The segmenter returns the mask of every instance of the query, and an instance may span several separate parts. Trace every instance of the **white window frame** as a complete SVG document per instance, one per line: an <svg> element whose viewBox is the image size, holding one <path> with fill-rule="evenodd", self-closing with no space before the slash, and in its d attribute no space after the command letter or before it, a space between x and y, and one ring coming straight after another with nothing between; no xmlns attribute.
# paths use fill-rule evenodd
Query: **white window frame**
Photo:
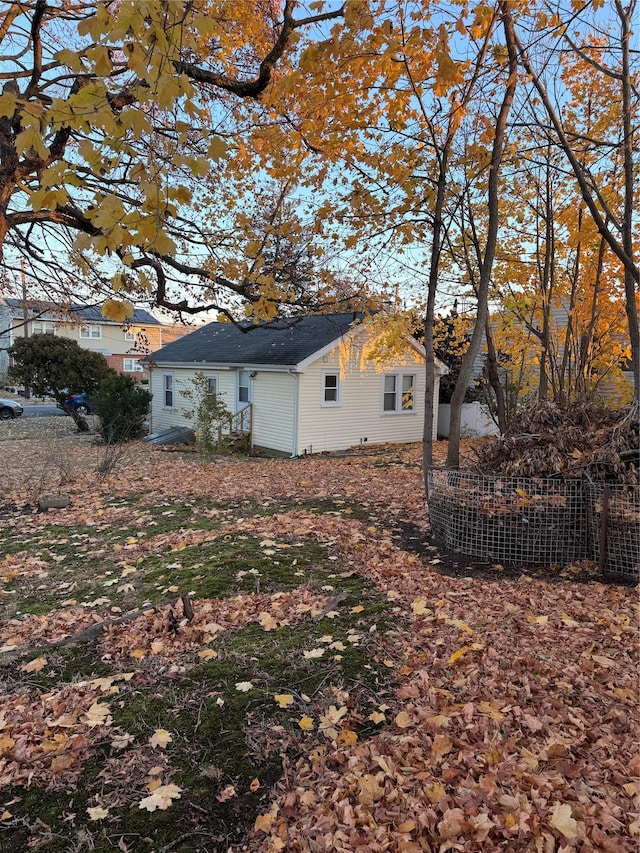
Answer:
<svg viewBox="0 0 640 853"><path fill-rule="evenodd" d="M342 384L339 370L324 370L322 376L321 399L321 407L326 407L330 408L335 407L340 407L342 404ZM336 400L327 400L327 391L332 391L335 390ZM335 378L335 388L327 386L327 378Z"/></svg>
<svg viewBox="0 0 640 853"><path fill-rule="evenodd" d="M251 403L252 399L251 376L249 370L239 369L237 373L236 395L237 409L238 411ZM240 388L247 388L247 400L240 400ZM247 379L247 385L241 385L241 379L244 373Z"/></svg>
<svg viewBox="0 0 640 853"><path fill-rule="evenodd" d="M140 362L140 359L125 357L123 359L123 372L128 373L132 373L143 372L144 369Z"/></svg>
<svg viewBox="0 0 640 853"><path fill-rule="evenodd" d="M50 321L38 320L33 320L31 323L31 334L35 335L42 334L51 334L56 335L56 324Z"/></svg>
<svg viewBox="0 0 640 853"><path fill-rule="evenodd" d="M96 324L86 324L80 327L79 337L82 339L98 339L102 338L102 330L100 325Z"/></svg>
<svg viewBox="0 0 640 853"><path fill-rule="evenodd" d="M162 374L162 389L163 409L173 409L175 406L175 378L173 373L166 372ZM168 392L171 396L171 402L167 404L167 396ZM166 381L170 379L170 383Z"/></svg>
<svg viewBox="0 0 640 853"><path fill-rule="evenodd" d="M124 333L124 340L126 341L130 341L135 342L137 339L137 335L136 333L131 331L132 330L125 330Z"/></svg>
<svg viewBox="0 0 640 853"><path fill-rule="evenodd" d="M209 393L217 396L219 392L219 378L218 374L203 374L207 382L207 388Z"/></svg>
<svg viewBox="0 0 640 853"><path fill-rule="evenodd" d="M416 374L402 371L384 374L382 386L382 415L399 415L412 414L416 412L415 404L416 400L416 384L417 378ZM385 406L386 399L393 393L393 409L390 409ZM411 406L403 405L404 397L411 391ZM387 379L394 379L394 387L393 391L387 389ZM409 380L409 387L405 390L406 380Z"/></svg>

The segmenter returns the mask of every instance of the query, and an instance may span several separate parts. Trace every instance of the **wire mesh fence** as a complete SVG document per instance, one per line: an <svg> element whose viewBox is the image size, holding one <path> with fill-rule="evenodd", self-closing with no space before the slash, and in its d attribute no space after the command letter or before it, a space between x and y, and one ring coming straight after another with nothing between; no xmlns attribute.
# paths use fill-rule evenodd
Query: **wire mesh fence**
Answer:
<svg viewBox="0 0 640 853"><path fill-rule="evenodd" d="M500 563L525 566L564 565L585 558L596 560L604 574L640 579L640 489L605 488L603 484L585 484L580 479L532 478L483 475L479 473L433 469L429 473L429 508L431 531L435 542L446 550Z"/></svg>
<svg viewBox="0 0 640 853"><path fill-rule="evenodd" d="M499 562L527 565L542 565L584 558L589 552L582 485L580 481L545 478L535 479L497 476L493 477L467 472L432 470L430 474L429 507L432 535L442 547L469 555Z"/></svg>
<svg viewBox="0 0 640 853"><path fill-rule="evenodd" d="M624 487L617 485L590 482L585 487L585 491L590 537L592 544L593 558L598 564L603 574L635 579L640 579L640 487Z"/></svg>

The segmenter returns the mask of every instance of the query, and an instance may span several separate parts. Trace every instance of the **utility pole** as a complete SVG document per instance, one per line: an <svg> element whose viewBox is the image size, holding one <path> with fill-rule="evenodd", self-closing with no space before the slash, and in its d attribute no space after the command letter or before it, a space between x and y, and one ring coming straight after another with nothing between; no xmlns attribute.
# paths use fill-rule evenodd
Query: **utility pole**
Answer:
<svg viewBox="0 0 640 853"><path fill-rule="evenodd" d="M29 338L29 331L28 324L29 320L27 302L27 288L26 279L24 257L21 261L22 299L23 319L23 334L25 338ZM30 399L30 388L25 384L24 393L25 399Z"/></svg>

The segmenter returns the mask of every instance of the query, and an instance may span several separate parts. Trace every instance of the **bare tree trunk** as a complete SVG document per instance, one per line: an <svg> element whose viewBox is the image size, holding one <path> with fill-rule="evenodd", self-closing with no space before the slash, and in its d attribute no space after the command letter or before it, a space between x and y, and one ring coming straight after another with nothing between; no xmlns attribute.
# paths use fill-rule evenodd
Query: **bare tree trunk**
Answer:
<svg viewBox="0 0 640 853"><path fill-rule="evenodd" d="M485 326L485 334L487 346L487 360L486 364L487 378L495 396L496 406L496 414L501 435L505 433L507 428L507 418L505 396L504 389L500 381L498 369L498 363L489 316L487 315Z"/></svg>
<svg viewBox="0 0 640 853"><path fill-rule="evenodd" d="M558 402L563 406L567 401L568 395L566 391L568 366L569 366L574 327L573 317L578 289L578 283L580 274L582 241L577 244L575 259L571 276L571 287L569 303L567 311L568 317L564 337L564 343L561 364L558 379ZM581 206L578 212L578 234L581 230L583 215L583 210Z"/></svg>
<svg viewBox="0 0 640 853"><path fill-rule="evenodd" d="M487 238L479 279L477 316L469 347L463 358L459 376L452 396L450 426L447 460L447 468L459 468L461 418L463 402L475 359L480 349L488 316L488 292L496 250L499 218L499 200L498 196L500 169L504 151L507 121L517 85L517 55L515 45L515 34L508 1L504 0L500 4L501 18L505 34L508 54L508 68L509 74L503 99L497 119L488 180L488 212Z"/></svg>
<svg viewBox="0 0 640 853"><path fill-rule="evenodd" d="M596 321L598 316L597 304L602 278L605 254L607 246L606 242L601 237L598 254L595 279L593 287L589 325L580 342L578 361L576 368L576 389L578 396L586 395L588 388L588 380L590 375L593 356Z"/></svg>
<svg viewBox="0 0 640 853"><path fill-rule="evenodd" d="M445 148L440 158L435 207L433 217L433 231L428 286L427 302L424 327L424 341L426 361L425 408L423 430L423 474L426 496L429 494L428 482L430 469L433 463L433 424L435 405L434 397L435 389L435 355L433 341L434 319L440 257L442 245L443 215L446 192L446 183L449 149Z"/></svg>
<svg viewBox="0 0 640 853"><path fill-rule="evenodd" d="M621 24L623 129L623 157L625 181L624 188L624 213L622 219L622 242L626 254L633 258L634 175L633 150L634 132L631 115L632 111L631 98L633 84L630 71L630 58L631 18L635 4L630 2L626 9L619 0L614 0ZM636 287L640 277L629 266L625 264L624 275L625 301L631 347L631 358L634 381L634 401L636 409L640 404L640 331L636 301Z"/></svg>

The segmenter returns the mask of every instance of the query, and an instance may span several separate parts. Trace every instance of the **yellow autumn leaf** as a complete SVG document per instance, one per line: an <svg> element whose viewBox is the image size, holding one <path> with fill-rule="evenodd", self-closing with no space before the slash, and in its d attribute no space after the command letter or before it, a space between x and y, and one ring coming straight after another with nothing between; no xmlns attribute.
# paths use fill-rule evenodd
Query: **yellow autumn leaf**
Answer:
<svg viewBox="0 0 640 853"><path fill-rule="evenodd" d="M0 757L2 756L11 750L15 744L15 740L7 734L2 734L0 737Z"/></svg>
<svg viewBox="0 0 640 853"><path fill-rule="evenodd" d="M384 722L386 718L384 714L378 711L374 711L369 715L368 719L377 724Z"/></svg>
<svg viewBox="0 0 640 853"><path fill-rule="evenodd" d="M270 613L264 611L259 614L258 621L261 626L263 630L267 632L275 630L278 628L278 623Z"/></svg>
<svg viewBox="0 0 640 853"><path fill-rule="evenodd" d="M91 727L98 725L110 725L112 721L110 714L110 709L108 703L102 703L94 702L91 706L82 716L81 721Z"/></svg>
<svg viewBox="0 0 640 853"><path fill-rule="evenodd" d="M166 810L172 803L174 799L180 798L182 789L172 783L168 785L160 786L155 789L151 795L140 801L138 808L153 812L157 810Z"/></svg>
<svg viewBox="0 0 640 853"><path fill-rule="evenodd" d="M414 614L419 616L424 615L432 615L433 611L426 606L427 602L424 598L416 598L412 603L411 607Z"/></svg>
<svg viewBox="0 0 640 853"><path fill-rule="evenodd" d="M269 813L257 816L254 823L254 831L261 831L267 833L271 832L271 828L273 821L273 816Z"/></svg>
<svg viewBox="0 0 640 853"><path fill-rule="evenodd" d="M280 708L285 708L294 703L294 697L289 694L274 694L274 699Z"/></svg>
<svg viewBox="0 0 640 853"><path fill-rule="evenodd" d="M355 744L358 740L357 733L349 729L342 729L339 733L336 740L338 745L350 746Z"/></svg>
<svg viewBox="0 0 640 853"><path fill-rule="evenodd" d="M321 657L325 654L325 649L318 647L319 648L314 648L310 650L304 650L303 655L305 659L316 659Z"/></svg>
<svg viewBox="0 0 640 853"><path fill-rule="evenodd" d="M426 796L428 800L432 803L438 802L444 798L446 794L444 786L441 782L436 782L433 786L427 787L424 790Z"/></svg>
<svg viewBox="0 0 640 853"><path fill-rule="evenodd" d="M314 726L313 719L306 715L303 715L298 722L298 726L304 731L308 731L313 730Z"/></svg>
<svg viewBox="0 0 640 853"><path fill-rule="evenodd" d="M448 626L456 627L460 630L465 632L469 634L473 634L473 630L463 621L459 619L446 619L445 622Z"/></svg>
<svg viewBox="0 0 640 853"><path fill-rule="evenodd" d="M451 655L449 659L449 664L452 665L466 654L470 650L470 646L463 646Z"/></svg>
<svg viewBox="0 0 640 853"><path fill-rule="evenodd" d="M214 659L218 657L218 652L213 649L205 649L198 652L198 657L206 661Z"/></svg>
<svg viewBox="0 0 640 853"><path fill-rule="evenodd" d="M527 614L527 621L531 624L545 626L548 622L549 617L546 615L535 616L531 614Z"/></svg>
<svg viewBox="0 0 640 853"><path fill-rule="evenodd" d="M411 721L409 716L406 711L401 711L395 718L395 723L398 728L406 728L411 725Z"/></svg>
<svg viewBox="0 0 640 853"><path fill-rule="evenodd" d="M124 300L106 299L102 307L102 314L105 318L119 323L123 323L134 315L134 306L129 300Z"/></svg>
<svg viewBox="0 0 640 853"><path fill-rule="evenodd" d="M567 838L574 838L577 834L577 822L572 816L572 810L570 805L565 803L556 803L553 814L550 820L550 825L561 832Z"/></svg>
<svg viewBox="0 0 640 853"><path fill-rule="evenodd" d="M93 821L103 819L109 815L109 811L100 806L94 807L88 807L86 810L89 816L89 819Z"/></svg>
<svg viewBox="0 0 640 853"><path fill-rule="evenodd" d="M157 747L164 748L173 740L171 734L167 730L160 728L162 729L157 729L149 740L150 746L155 749Z"/></svg>
<svg viewBox="0 0 640 853"><path fill-rule="evenodd" d="M379 782L375 776L370 774L366 774L358 780L359 789L358 800L362 805L371 805L382 797L384 793L384 788L380 786Z"/></svg>
<svg viewBox="0 0 640 853"><path fill-rule="evenodd" d="M47 658L43 656L34 659L20 667L20 671L27 673L31 673L38 672L47 664Z"/></svg>

